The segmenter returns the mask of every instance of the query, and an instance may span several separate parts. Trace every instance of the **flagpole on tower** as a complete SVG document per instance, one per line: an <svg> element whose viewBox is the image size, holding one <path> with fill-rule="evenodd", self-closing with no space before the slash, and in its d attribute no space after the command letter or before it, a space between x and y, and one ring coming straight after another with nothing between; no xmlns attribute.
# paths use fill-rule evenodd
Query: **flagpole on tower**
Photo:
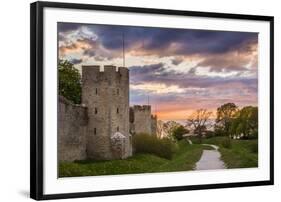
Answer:
<svg viewBox="0 0 281 202"><path fill-rule="evenodd" d="M125 49L124 36L124 30L122 33L122 37L123 51L123 67L125 67Z"/></svg>

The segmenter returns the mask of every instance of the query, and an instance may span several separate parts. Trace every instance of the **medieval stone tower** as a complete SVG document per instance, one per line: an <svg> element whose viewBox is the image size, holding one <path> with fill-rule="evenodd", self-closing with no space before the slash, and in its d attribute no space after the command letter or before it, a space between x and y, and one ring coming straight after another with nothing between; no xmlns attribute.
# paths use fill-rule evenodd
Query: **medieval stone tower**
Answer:
<svg viewBox="0 0 281 202"><path fill-rule="evenodd" d="M118 69L114 66L104 66L104 71L100 71L100 66L82 66L82 103L88 107L88 119L86 152L89 159L107 159L107 160L119 158L125 158L132 155L132 144L131 136L129 133L129 70L124 67L119 67ZM119 138L117 143L113 142Z"/></svg>
<svg viewBox="0 0 281 202"><path fill-rule="evenodd" d="M155 115L154 117L151 113L151 106L149 105L136 105L130 108L130 130L132 134L137 134L144 133L157 135L156 134L157 116Z"/></svg>

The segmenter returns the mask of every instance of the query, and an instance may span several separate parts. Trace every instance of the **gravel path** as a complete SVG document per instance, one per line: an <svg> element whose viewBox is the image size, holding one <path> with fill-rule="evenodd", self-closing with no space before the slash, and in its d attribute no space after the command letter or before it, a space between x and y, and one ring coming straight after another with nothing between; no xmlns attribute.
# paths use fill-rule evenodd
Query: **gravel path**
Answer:
<svg viewBox="0 0 281 202"><path fill-rule="evenodd" d="M203 150L203 153L200 160L196 163L196 167L195 170L205 170L220 169L224 169L226 168L223 161L221 159L220 161L220 156L221 156L219 152L215 150Z"/></svg>
<svg viewBox="0 0 281 202"><path fill-rule="evenodd" d="M196 164L195 170L211 170L220 169L224 169L226 168L224 162L220 159L221 155L219 151L218 152L219 147L215 145L207 144L201 144L203 145L212 147L215 150L204 150L200 159ZM192 143L189 139L189 143L192 144Z"/></svg>

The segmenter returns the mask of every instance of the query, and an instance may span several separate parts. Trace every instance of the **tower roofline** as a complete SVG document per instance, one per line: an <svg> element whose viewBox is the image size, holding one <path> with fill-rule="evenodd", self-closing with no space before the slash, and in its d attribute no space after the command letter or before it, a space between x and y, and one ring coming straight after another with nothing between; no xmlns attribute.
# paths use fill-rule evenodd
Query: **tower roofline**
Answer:
<svg viewBox="0 0 281 202"><path fill-rule="evenodd" d="M134 105L133 108L137 110L151 110L151 105Z"/></svg>
<svg viewBox="0 0 281 202"><path fill-rule="evenodd" d="M82 70L84 69L97 71L102 72L127 72L130 70L126 67L121 67L123 66L119 67L114 65L103 65L104 69L104 71L101 71L101 67L103 66L100 65L82 65Z"/></svg>

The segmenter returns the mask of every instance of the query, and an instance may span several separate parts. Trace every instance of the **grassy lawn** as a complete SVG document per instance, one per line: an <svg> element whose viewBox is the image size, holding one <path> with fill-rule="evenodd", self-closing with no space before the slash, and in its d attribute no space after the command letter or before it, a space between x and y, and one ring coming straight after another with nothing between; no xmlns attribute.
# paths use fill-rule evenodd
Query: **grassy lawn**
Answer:
<svg viewBox="0 0 281 202"><path fill-rule="evenodd" d="M228 168L245 168L258 167L258 141L257 139L251 140L230 140L230 145L225 146L225 138L227 137L211 137L213 138L203 139L202 143L209 144L214 144L219 146L220 147L219 151L220 151L222 156L221 158L225 163Z"/></svg>
<svg viewBox="0 0 281 202"><path fill-rule="evenodd" d="M160 172L179 171L183 171L192 170L194 167L196 162L200 159L203 149L211 149L208 147L194 144L190 146L186 141L182 141L177 144L176 151L171 160L159 157L155 155L149 154L137 154L127 159L123 160L99 161L79 161L72 163L65 162L61 162L59 166L59 176L62 177L84 176L107 175L121 174L144 173Z"/></svg>

